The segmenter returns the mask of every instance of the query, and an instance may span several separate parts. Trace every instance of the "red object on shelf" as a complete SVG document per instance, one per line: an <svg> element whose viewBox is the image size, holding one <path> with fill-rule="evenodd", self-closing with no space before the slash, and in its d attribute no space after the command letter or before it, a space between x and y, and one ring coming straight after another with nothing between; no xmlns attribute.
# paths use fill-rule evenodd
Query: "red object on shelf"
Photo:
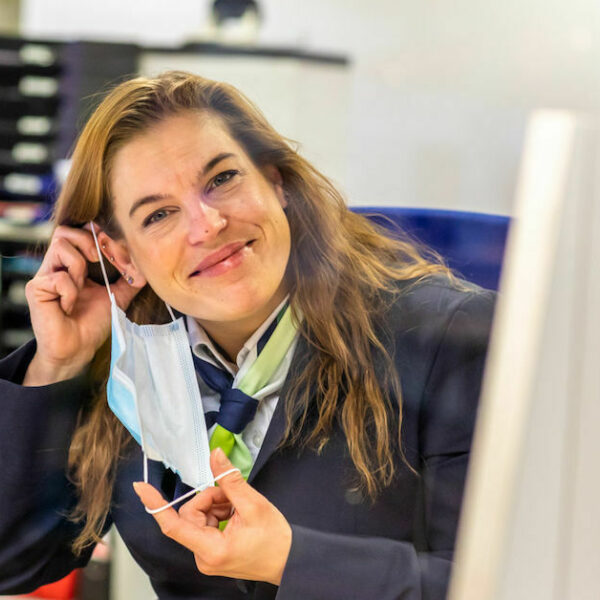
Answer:
<svg viewBox="0 0 600 600"><path fill-rule="evenodd" d="M76 599L77 586L79 578L79 570L75 570L61 580L42 586L32 593L24 595L25 598L37 598L51 600L72 600Z"/></svg>

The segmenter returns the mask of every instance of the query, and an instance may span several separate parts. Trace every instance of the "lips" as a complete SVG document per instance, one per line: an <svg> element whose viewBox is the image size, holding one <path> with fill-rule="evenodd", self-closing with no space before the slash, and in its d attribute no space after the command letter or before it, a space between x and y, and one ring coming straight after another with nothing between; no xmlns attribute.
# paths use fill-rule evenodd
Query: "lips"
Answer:
<svg viewBox="0 0 600 600"><path fill-rule="evenodd" d="M206 257L197 265L195 269L190 275L190 277L197 275L202 271L209 268L222 261L234 254L245 246L252 243L254 240L247 242L235 242L224 246Z"/></svg>

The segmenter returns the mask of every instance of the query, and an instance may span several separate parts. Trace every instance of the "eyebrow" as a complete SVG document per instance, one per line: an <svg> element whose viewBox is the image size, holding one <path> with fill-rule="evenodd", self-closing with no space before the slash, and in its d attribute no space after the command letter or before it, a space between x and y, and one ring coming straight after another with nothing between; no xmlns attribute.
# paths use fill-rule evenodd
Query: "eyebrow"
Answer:
<svg viewBox="0 0 600 600"><path fill-rule="evenodd" d="M129 212L129 217L131 218L137 209L147 204L171 198L172 196L168 194L153 194L141 198L135 201L132 205ZM198 174L199 178L206 175L220 162L228 158L235 157L235 154L231 153L220 153L207 162L203 168Z"/></svg>

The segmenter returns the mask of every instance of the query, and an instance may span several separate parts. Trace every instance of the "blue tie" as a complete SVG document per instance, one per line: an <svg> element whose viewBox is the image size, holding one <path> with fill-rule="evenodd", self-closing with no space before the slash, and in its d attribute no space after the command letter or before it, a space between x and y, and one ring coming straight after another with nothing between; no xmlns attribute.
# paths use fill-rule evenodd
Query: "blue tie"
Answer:
<svg viewBox="0 0 600 600"><path fill-rule="evenodd" d="M192 352L195 369L205 383L212 389L220 394L220 411L210 411L205 413L206 426L208 430L216 423L233 433L241 433L254 417L258 406L258 400L236 388L232 388L233 378L231 374L198 357ZM275 330L280 319L289 304L287 302L257 342L257 357ZM173 499L188 492L191 488L184 483L177 476Z"/></svg>
<svg viewBox="0 0 600 600"><path fill-rule="evenodd" d="M205 417L207 429L211 428L215 422L234 433L241 433L245 427L254 417L258 405L258 401L237 388L232 388L233 378L230 374L201 359L194 355L193 360L197 372L208 386L220 394L220 410L205 413Z"/></svg>
<svg viewBox="0 0 600 600"><path fill-rule="evenodd" d="M241 433L249 422L254 418L258 404L257 400L237 388L232 388L233 378L230 373L219 368L193 354L193 358L196 371L209 387L220 394L220 410L205 413L207 429L211 428L215 422L233 433ZM286 304L261 337L257 345L257 356L261 352L277 325L279 318L287 306Z"/></svg>

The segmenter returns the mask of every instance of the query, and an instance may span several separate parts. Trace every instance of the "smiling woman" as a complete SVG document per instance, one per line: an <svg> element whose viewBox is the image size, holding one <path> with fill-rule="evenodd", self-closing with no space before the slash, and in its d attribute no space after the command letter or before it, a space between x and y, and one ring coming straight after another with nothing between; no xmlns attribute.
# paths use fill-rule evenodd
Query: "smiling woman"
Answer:
<svg viewBox="0 0 600 600"><path fill-rule="evenodd" d="M316 598L442 599L447 586L493 306L493 295L455 279L443 264L399 235L392 238L363 217L349 211L338 191L284 139L237 89L187 73L170 72L153 79L133 78L112 90L86 124L74 151L71 170L56 205L54 235L41 268L26 289L36 339L0 363L0 393L5 407L0 425L0 452L11 468L0 473L3 495L0 534L0 593L27 591L87 562L94 544L113 522L161 598ZM121 277L106 288L88 278L88 265L101 259L116 268Z"/></svg>
<svg viewBox="0 0 600 600"><path fill-rule="evenodd" d="M194 318L233 359L243 344L288 294L284 276L290 251L290 232L284 209L287 203L284 197L281 174L274 165L255 166L244 150L230 135L216 116L194 112L188 112L167 118L136 137L116 152L112 163L110 185L114 220L119 223L121 239L115 242L103 232L99 239L115 259L116 266L133 278L133 285L142 288L148 283L158 296L181 312Z"/></svg>

